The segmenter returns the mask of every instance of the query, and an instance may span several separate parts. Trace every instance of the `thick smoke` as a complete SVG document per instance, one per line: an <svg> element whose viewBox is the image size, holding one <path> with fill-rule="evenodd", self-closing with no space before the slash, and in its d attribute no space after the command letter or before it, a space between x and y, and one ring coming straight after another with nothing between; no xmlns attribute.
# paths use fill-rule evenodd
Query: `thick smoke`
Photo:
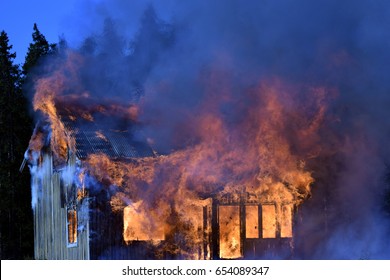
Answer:
<svg viewBox="0 0 390 280"><path fill-rule="evenodd" d="M140 103L137 119L146 126L144 133L159 152L166 153L191 145L198 140L196 116L201 112L208 111L220 115L228 125L236 126L242 122L241 117L254 100L244 93L252 90L264 82L279 80L295 88L328 88L321 102L326 103L326 110L320 124L319 137L308 144L296 143L296 154L303 156L315 180L311 197L300 206L295 222L294 259L381 259L390 257L390 218L385 208L387 163L389 156L390 119L388 111L390 103L390 79L388 79L390 54L390 4L386 1L287 0L271 1L156 1L151 4L141 1L103 1L96 6L96 12L92 17L99 27L93 35L87 34L77 53L83 59L78 74L83 88L96 100L109 99L120 104ZM303 90L292 103L285 99L285 105L293 110L312 108L313 90ZM294 127L290 127L292 135Z"/></svg>

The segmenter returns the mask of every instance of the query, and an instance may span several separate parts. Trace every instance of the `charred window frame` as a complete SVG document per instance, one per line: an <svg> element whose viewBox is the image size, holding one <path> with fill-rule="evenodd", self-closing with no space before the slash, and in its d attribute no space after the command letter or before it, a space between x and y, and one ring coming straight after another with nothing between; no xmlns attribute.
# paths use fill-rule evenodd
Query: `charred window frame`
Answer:
<svg viewBox="0 0 390 280"><path fill-rule="evenodd" d="M75 208L67 208L67 246L70 247L76 247L77 245L77 231L78 225L77 212Z"/></svg>
<svg viewBox="0 0 390 280"><path fill-rule="evenodd" d="M279 205L271 203L261 204L261 217L262 225L261 230L262 238L266 239L273 238L292 238L293 234L293 216L294 208L291 203L286 203Z"/></svg>

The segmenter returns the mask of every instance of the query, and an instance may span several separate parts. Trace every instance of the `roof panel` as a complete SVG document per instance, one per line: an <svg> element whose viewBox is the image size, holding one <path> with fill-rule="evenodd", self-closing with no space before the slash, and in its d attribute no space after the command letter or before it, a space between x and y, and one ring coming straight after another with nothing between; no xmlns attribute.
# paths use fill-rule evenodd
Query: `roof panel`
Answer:
<svg viewBox="0 0 390 280"><path fill-rule="evenodd" d="M150 146L146 142L135 141L132 133L128 130L120 130L108 129L98 123L84 120L72 120L65 116L62 119L67 130L72 134L75 139L76 145L76 154L78 158L85 159L89 154L102 153L113 159L123 159L153 156L154 154ZM130 129L137 131L135 123Z"/></svg>

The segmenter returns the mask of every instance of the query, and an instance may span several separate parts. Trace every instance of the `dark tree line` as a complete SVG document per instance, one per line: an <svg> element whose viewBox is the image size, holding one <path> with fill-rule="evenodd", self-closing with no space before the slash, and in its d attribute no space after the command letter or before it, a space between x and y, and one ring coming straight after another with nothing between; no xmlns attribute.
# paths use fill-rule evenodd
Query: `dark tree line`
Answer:
<svg viewBox="0 0 390 280"><path fill-rule="evenodd" d="M32 42L29 46L23 67L14 63L17 54L12 51L12 46L5 31L0 32L0 220L0 259L26 259L33 258L33 224L31 202L30 177L29 171L26 167L22 172L19 171L33 128L29 105L32 97L28 90L33 82L36 74L39 70L39 65L43 58L56 51L56 45L48 43L44 36L40 32L34 23L32 38Z"/></svg>

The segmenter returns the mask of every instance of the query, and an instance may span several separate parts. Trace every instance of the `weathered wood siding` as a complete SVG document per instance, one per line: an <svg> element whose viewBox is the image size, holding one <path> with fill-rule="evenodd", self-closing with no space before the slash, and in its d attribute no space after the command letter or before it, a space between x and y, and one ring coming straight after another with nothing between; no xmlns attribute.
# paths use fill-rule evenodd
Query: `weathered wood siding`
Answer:
<svg viewBox="0 0 390 280"><path fill-rule="evenodd" d="M33 173L32 183L38 186L37 193L37 202L34 211L34 249L35 259L89 259L89 225L87 223L83 230L77 232L77 245L72 247L68 247L67 236L67 209L61 203L61 176L60 172L54 172L53 167L52 158L49 154L45 154L41 163L39 172ZM80 215L79 210L77 215Z"/></svg>

